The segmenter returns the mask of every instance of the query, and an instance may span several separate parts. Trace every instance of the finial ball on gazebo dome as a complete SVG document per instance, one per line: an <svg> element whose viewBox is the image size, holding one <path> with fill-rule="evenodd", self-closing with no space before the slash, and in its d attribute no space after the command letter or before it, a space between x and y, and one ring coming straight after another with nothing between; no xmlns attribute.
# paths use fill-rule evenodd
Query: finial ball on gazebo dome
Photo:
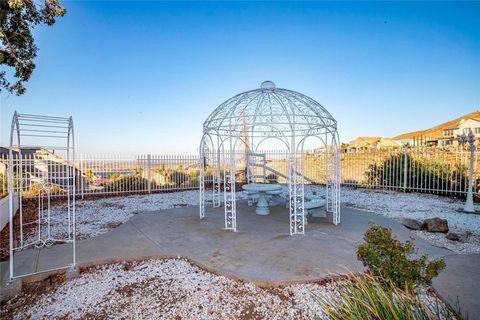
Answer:
<svg viewBox="0 0 480 320"><path fill-rule="evenodd" d="M276 87L274 83L275 82L269 81L268 80L263 82L262 81L261 88L264 91L268 91L270 92L275 90L276 88Z"/></svg>

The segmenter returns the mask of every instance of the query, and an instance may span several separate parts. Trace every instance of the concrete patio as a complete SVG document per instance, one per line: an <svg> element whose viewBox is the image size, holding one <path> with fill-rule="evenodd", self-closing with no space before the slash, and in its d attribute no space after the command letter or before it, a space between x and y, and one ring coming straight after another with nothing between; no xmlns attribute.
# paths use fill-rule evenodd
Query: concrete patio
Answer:
<svg viewBox="0 0 480 320"><path fill-rule="evenodd" d="M253 281L264 286L316 280L327 277L332 273L341 273L346 270L361 271L363 267L356 257L356 246L361 242L369 221L393 228L395 234L404 241L413 235L397 222L376 214L343 207L341 224L335 227L331 222L331 218L309 218L305 236L289 236L288 210L280 206L274 207L268 216L255 215L255 208L247 206L242 200L237 205L237 233L223 230L224 221L223 208L214 209L208 208L205 220L198 220L198 207L194 206L136 215L128 222L103 235L77 242L77 262L81 267L100 263L152 257L185 257L209 271L235 278ZM432 258L446 257L447 267L434 282L434 287L444 300L454 306L458 298L463 313L473 319L480 318L480 308L473 298L480 283L480 255L454 255L451 251L433 246L421 239L416 239L418 254L428 254ZM71 246L59 245L48 249L28 250L15 255L19 273L43 270L68 264L71 260ZM3 262L1 268L3 282L7 280L7 262Z"/></svg>

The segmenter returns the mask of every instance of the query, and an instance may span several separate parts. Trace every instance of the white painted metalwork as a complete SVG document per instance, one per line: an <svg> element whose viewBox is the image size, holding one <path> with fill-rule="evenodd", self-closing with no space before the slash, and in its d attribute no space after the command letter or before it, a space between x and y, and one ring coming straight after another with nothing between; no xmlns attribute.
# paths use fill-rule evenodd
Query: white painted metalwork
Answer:
<svg viewBox="0 0 480 320"><path fill-rule="evenodd" d="M257 153L249 151L247 159L247 183L266 183L266 153Z"/></svg>
<svg viewBox="0 0 480 320"><path fill-rule="evenodd" d="M467 197L465 205L463 211L469 213L474 213L475 211L473 201L473 175L474 155L476 147L475 146L476 139L471 129L469 129L468 135L464 132L459 138L459 142L462 146L468 144L470 153L469 170L469 175L468 186Z"/></svg>
<svg viewBox="0 0 480 320"><path fill-rule="evenodd" d="M459 148L417 147L411 148L388 150L371 150L347 151L340 154L342 166L341 177L341 184L346 186L390 190L441 194L446 195L468 195L469 163L473 161L473 182L478 179L477 169L479 164L478 152L474 152L473 157L470 151L466 151ZM476 195L480 194L476 182L473 186L473 191Z"/></svg>
<svg viewBox="0 0 480 320"><path fill-rule="evenodd" d="M369 150L342 152L338 155L341 160L342 166L340 181L342 186L440 194L445 195L466 196L468 192L469 168L470 159L473 159L473 195L480 195L477 183L479 159L477 149L471 158L471 152L460 148L416 147L392 150ZM149 155L112 155L82 154L76 158L78 195L86 196L149 193L149 183L151 193L199 189L199 154L177 155L151 155L151 162L147 161ZM257 154L265 154L266 183L288 184L288 162L289 152L285 150L258 150ZM304 183L326 185L326 152L322 149L304 151ZM220 204L220 196L223 189L220 173L213 174L212 167L220 168L218 164L210 165L215 160L210 154L207 158L208 165L205 175L205 185L212 186L215 177L218 187L218 207ZM8 195L8 164L9 160L8 153L0 154L0 197ZM23 190L32 190L38 187L34 178L23 182ZM64 196L63 190L56 188L49 190L51 198ZM237 152L236 159L240 161L244 152ZM22 198L31 198L32 193L24 193ZM151 180L148 184L147 172L151 172ZM218 159L222 153L215 153ZM261 164L263 160L259 160L257 164ZM13 161L17 161L15 155Z"/></svg>
<svg viewBox="0 0 480 320"><path fill-rule="evenodd" d="M325 165L331 173L329 177L328 183L331 190L329 210L333 212L333 223L338 224L340 215L339 196L340 162L338 161L339 143L336 121L324 107L314 100L304 95L294 91L278 88L270 81L264 81L260 88L248 91L237 95L223 103L212 112L203 125L203 136L200 143L200 177L204 177L205 171L209 164L203 162L209 146L222 153L222 162L211 162L214 173L223 166L224 177L225 227L236 231L235 187L237 167L237 162L235 156L238 150L256 153L260 145L271 138L280 141L285 145L288 156L288 181L290 193L290 234L303 234L305 225L304 198L305 171L303 154L305 141L309 138L317 137L322 143L326 161ZM200 218L205 217L205 180L200 178Z"/></svg>
<svg viewBox="0 0 480 320"><path fill-rule="evenodd" d="M72 245L72 264L44 268L40 266L28 275L54 270L61 268L74 267L76 262L75 241L75 225L76 221L75 210L76 177L77 173L74 163L75 156L74 139L74 130L72 117L67 118L36 115L20 114L15 112L12 120L8 163L9 175L8 185L10 206L9 210L10 258L10 280L27 275L15 273L15 258L23 249L48 247L57 243L67 243ZM51 208L51 198L53 189L65 198L65 211L60 214L52 215ZM19 197L18 224L18 231L14 222L15 215L13 203L15 197ZM32 197L36 197L34 208L30 208L30 212L25 212L27 203L23 202L29 198L32 204Z"/></svg>

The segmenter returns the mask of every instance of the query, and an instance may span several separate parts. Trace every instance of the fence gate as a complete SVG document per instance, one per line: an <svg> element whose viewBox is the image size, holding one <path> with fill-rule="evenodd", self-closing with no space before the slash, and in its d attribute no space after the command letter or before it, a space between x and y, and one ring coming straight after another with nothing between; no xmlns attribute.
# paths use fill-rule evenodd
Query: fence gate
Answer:
<svg viewBox="0 0 480 320"><path fill-rule="evenodd" d="M75 206L76 172L74 162L74 134L73 121L71 117L67 118L33 115L19 114L15 112L12 120L10 141L9 160L9 227L9 255L10 279L75 266ZM14 203L18 200L18 210L14 210Z"/></svg>

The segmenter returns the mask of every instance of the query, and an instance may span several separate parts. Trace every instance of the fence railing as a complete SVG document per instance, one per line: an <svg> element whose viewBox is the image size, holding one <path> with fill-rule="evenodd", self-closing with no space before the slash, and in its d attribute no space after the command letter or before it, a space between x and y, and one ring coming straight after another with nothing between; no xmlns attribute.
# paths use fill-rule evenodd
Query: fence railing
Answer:
<svg viewBox="0 0 480 320"><path fill-rule="evenodd" d="M198 156L192 155L147 155L81 155L76 162L76 166L81 174L79 181L79 187L78 194L82 195L97 194L157 192L162 191L169 191L190 189L198 187L198 180L199 172L198 168L199 160Z"/></svg>
<svg viewBox="0 0 480 320"><path fill-rule="evenodd" d="M398 150L382 151L372 150L352 152L344 152L340 153L341 173L341 184L345 186L456 195L466 194L468 186L470 152L459 150L452 150L433 148L411 148ZM199 169L199 155L151 155L81 155L73 161L76 180L76 192L78 196L131 193L146 193L194 189L198 187ZM49 191L52 196L67 194L60 178L68 168L68 164L61 158L41 156L41 161L32 154L23 159L23 175L18 174L18 156L14 161L14 174L24 178L14 180L26 197L37 195L41 190L41 178L49 180ZM327 175L325 171L326 154L325 150L317 149L296 157L303 157L304 173L307 178L306 183L325 184ZM277 183L285 183L288 172L288 152L283 151L258 151L265 154L266 182ZM8 190L8 158L0 155L0 197L6 195ZM236 156L236 168L240 180L245 179L246 158L244 153L238 152ZM477 175L478 159L475 152L473 186L475 194L479 193L480 180ZM213 178L213 170L207 164L205 180L208 184Z"/></svg>
<svg viewBox="0 0 480 320"><path fill-rule="evenodd" d="M446 194L466 194L468 187L470 152L461 150L455 150L432 148L413 148L388 151L363 151L341 154L342 172L342 184L349 186L384 189ZM477 175L478 161L477 152L474 153L473 188L474 193L478 193L480 182Z"/></svg>

